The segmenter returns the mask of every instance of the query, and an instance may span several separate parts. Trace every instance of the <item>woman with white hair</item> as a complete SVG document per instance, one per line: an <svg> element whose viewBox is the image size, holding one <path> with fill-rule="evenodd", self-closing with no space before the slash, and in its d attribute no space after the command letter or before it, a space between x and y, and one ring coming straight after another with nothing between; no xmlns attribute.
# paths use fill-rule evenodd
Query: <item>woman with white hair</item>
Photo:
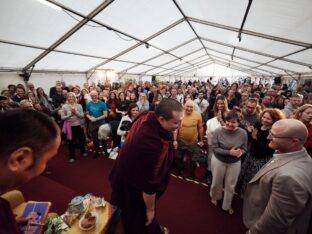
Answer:
<svg viewBox="0 0 312 234"><path fill-rule="evenodd" d="M74 144L78 139L80 151L82 155L83 156L87 156L84 145L85 143L85 138L82 126L81 125L81 121L84 117L84 115L83 110L81 105L77 103L77 100L75 95L72 91L67 94L66 102L67 103L62 106L61 113L61 119L64 120L63 129L63 131L66 135L67 140L68 144L69 156L69 162L73 163L76 159L75 152L75 146Z"/></svg>

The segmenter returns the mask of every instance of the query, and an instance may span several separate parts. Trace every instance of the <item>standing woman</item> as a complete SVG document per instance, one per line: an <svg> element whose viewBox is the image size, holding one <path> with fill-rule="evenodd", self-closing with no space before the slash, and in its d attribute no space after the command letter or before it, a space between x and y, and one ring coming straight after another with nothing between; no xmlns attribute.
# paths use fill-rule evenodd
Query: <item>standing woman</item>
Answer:
<svg viewBox="0 0 312 234"><path fill-rule="evenodd" d="M126 99L126 94L124 92L120 92L119 95L119 99L117 103L116 110L117 116L117 120L120 121L122 117L124 117L127 113L129 106L130 102L127 100Z"/></svg>
<svg viewBox="0 0 312 234"><path fill-rule="evenodd" d="M158 91L157 91L153 98L152 103L150 103L150 110L153 111L154 111L159 104L163 98L160 92Z"/></svg>
<svg viewBox="0 0 312 234"><path fill-rule="evenodd" d="M312 127L311 123L312 119L312 105L310 104L306 104L302 106L296 111L294 118L299 120L305 124L308 130L308 136L306 141L304 145L309 155L312 157Z"/></svg>
<svg viewBox="0 0 312 234"><path fill-rule="evenodd" d="M138 108L139 108L139 112L141 113L145 111L148 111L149 109L149 103L148 101L145 93L140 93L139 95L139 99L136 104L137 104Z"/></svg>
<svg viewBox="0 0 312 234"><path fill-rule="evenodd" d="M274 150L268 147L270 140L267 139L271 128L274 123L279 120L284 118L284 114L280 110L276 108L272 109L273 108L268 108L261 113L260 118L261 123L255 126L251 126L251 140L250 149L249 153L244 161L238 181L236 189L239 194L240 194L242 198L245 191L248 183L260 169L264 165L273 157Z"/></svg>
<svg viewBox="0 0 312 234"><path fill-rule="evenodd" d="M39 99L39 104L41 105L44 110L46 110L45 112L51 113L53 112L53 108L51 104L48 99L49 99L47 95L45 93L43 89L44 88L38 87L36 90L37 96L38 101Z"/></svg>
<svg viewBox="0 0 312 234"><path fill-rule="evenodd" d="M136 103L137 101L136 95L133 91L131 94L130 92L130 100L129 98L130 103Z"/></svg>
<svg viewBox="0 0 312 234"><path fill-rule="evenodd" d="M120 137L121 135L121 141L120 148L121 148L125 140L125 138L127 134L129 129L126 127L129 126L125 124L125 121L132 122L139 113L139 111L138 107L135 103L131 103L129 106L127 113L127 115L123 116L118 127L117 133Z"/></svg>
<svg viewBox="0 0 312 234"><path fill-rule="evenodd" d="M217 205L217 201L222 199L222 188L224 188L224 193L222 209L230 214L235 213L231 206L234 191L241 168L241 156L245 154L247 150L247 135L246 131L239 127L241 116L235 111L229 111L225 117L225 125L215 130L212 140L212 145L213 153L211 161L212 177L212 182L210 190L211 202L215 205Z"/></svg>
<svg viewBox="0 0 312 234"><path fill-rule="evenodd" d="M116 97L116 93L113 91L111 91L109 97L109 98L106 103L108 109L109 117L108 115L108 120L111 121L116 120L117 115L116 111L117 101L118 101Z"/></svg>
<svg viewBox="0 0 312 234"><path fill-rule="evenodd" d="M83 156L87 156L84 145L85 143L85 138L82 126L81 125L81 121L84 117L84 115L83 110L81 105L77 103L76 95L72 92L68 92L67 97L66 104L63 105L61 111L61 119L64 120L63 128L63 132L65 132L67 136L69 155L69 162L75 162L76 158L75 153L75 143L78 139L80 151L82 155Z"/></svg>
<svg viewBox="0 0 312 234"><path fill-rule="evenodd" d="M91 99L88 89L85 88L81 90L81 98L79 102L79 103L82 107L84 111L86 110L86 106L91 100Z"/></svg>
<svg viewBox="0 0 312 234"><path fill-rule="evenodd" d="M213 115L216 116L212 118L207 121L206 126L207 126L206 131L208 146L208 156L207 167L208 173L210 172L211 174L211 159L213 154L212 145L212 138L216 129L225 125L225 119L224 119L227 113L229 112L228 107L227 99L223 95L219 95L215 100L215 102L213 108ZM209 179L208 184L212 183L211 182L209 176L208 178Z"/></svg>

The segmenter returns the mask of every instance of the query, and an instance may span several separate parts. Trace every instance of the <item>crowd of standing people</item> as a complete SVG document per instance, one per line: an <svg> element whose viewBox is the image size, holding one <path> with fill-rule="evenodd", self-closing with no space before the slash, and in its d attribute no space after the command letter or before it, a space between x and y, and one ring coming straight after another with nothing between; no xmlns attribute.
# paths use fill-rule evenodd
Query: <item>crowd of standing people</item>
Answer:
<svg viewBox="0 0 312 234"><path fill-rule="evenodd" d="M312 162L310 156L312 152L312 93L308 84L298 85L296 90L289 90L287 85L278 84L270 85L243 83L234 83L229 86L218 84L214 85L209 82L141 82L129 81L124 83L86 84L82 87L70 85L66 86L65 82L57 81L55 86L50 89L48 96L41 87L35 88L32 83L13 85L9 85L7 89L1 91L0 102L0 111L4 112L15 108L32 109L44 113L54 119L63 131L63 141L67 142L69 162L73 163L77 158L75 152L75 145L79 146L81 156L87 156L84 146L86 142L93 141L93 158L98 158L101 148L105 156L109 155L106 142L99 139L98 133L101 126L107 123L115 146L123 149L111 176L113 194L111 202L126 210L123 217L128 230L145 230L145 226L153 225L154 233L165 233L166 229L155 221L155 201L164 191L167 184L168 171L173 163L179 171L183 170L185 162L183 152L187 151L196 165L205 136L208 144L208 152L206 156L207 172L211 201L215 205L222 199L222 209L231 215L234 211L231 205L235 191L245 200L244 213L244 220L249 233L269 233L268 230L274 230L274 233L296 233L297 230L306 231L308 226L301 227L303 222L311 220L312 200ZM140 216L135 219L132 215L137 206L131 207L129 197L124 197L123 192L132 193L135 204L141 208ZM128 160L138 162L144 158L146 154L151 154L149 158L140 162L145 170L137 171ZM253 207L257 198L265 200L260 207ZM276 160L283 163L268 170ZM254 197L251 191L265 192ZM156 170L159 174L153 175L146 169ZM288 167L287 174L283 168L275 173L276 167L281 168ZM140 144L144 140L150 140L149 144ZM135 157L130 153L134 150L138 152ZM275 211L283 207L287 212ZM257 215L250 214L255 208ZM298 214L299 210L303 212L304 216ZM165 147L166 151L158 151Z"/></svg>

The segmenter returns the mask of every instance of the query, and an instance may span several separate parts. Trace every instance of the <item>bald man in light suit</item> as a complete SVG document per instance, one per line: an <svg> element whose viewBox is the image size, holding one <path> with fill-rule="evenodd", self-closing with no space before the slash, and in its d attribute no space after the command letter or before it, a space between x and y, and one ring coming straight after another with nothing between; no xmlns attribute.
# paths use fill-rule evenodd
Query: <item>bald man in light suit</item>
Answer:
<svg viewBox="0 0 312 234"><path fill-rule="evenodd" d="M261 169L249 183L244 196L243 218L245 226L249 229L246 233L257 234L277 234L282 233L293 234L297 233L302 234L308 233L309 223L311 219L312 203L312 160L303 146L308 134L305 126L300 121L293 119L284 119L278 121L273 125L268 138L270 140L269 147L276 150L273 158L265 165Z"/></svg>

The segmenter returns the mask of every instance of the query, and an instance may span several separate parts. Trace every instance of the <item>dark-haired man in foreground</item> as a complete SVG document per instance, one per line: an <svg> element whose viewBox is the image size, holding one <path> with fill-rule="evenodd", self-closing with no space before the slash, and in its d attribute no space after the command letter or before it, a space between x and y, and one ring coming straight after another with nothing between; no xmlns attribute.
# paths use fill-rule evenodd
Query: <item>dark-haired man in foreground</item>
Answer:
<svg viewBox="0 0 312 234"><path fill-rule="evenodd" d="M173 132L177 130L180 126L183 115L183 106L176 100L170 99L163 99L157 107L155 112L144 112L135 119L128 134L120 154L110 175L110 179L112 190L111 203L122 209L122 219L127 234L155 234L168 233L168 229L160 226L156 219L156 201L166 190L169 180L170 175L169 170L173 160Z"/></svg>
<svg viewBox="0 0 312 234"><path fill-rule="evenodd" d="M47 116L34 110L11 110L6 112L0 113L0 127L1 131L0 138L0 195L16 188L36 176L40 175L44 170L48 161L56 154L60 144L60 133L56 124ZM7 233L14 234L18 232L15 216L12 211L8 201L0 197L0 233Z"/></svg>

